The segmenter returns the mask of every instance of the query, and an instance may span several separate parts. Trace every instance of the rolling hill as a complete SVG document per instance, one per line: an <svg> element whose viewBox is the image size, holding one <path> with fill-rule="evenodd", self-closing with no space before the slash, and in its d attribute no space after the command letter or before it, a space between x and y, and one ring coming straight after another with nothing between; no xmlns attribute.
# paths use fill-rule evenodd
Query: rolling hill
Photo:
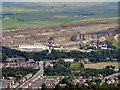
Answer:
<svg viewBox="0 0 120 90"><path fill-rule="evenodd" d="M20 2L4 2L3 5L3 11L5 7L6 8L8 9L11 8L15 9L16 8L21 9L19 8L24 9L30 9L45 10L49 9L58 10L67 10L67 11L71 10L69 11L73 10L80 11L78 10L93 11L93 10L96 11L101 10L106 11L113 12L117 11L118 5L118 3L116 2L110 2L112 3L108 2L79 2L81 3L76 2L78 3L74 2L75 3L71 2L73 3L69 2L65 3L61 2L57 3L55 2L53 3L49 2L51 3L46 2L42 2L38 3L37 1L37 3L31 2L25 2L27 3L23 2L24 3Z"/></svg>

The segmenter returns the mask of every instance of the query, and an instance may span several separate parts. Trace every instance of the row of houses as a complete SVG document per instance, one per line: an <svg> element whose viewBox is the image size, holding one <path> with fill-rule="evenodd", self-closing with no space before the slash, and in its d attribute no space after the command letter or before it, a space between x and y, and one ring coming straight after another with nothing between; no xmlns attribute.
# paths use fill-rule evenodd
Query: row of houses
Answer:
<svg viewBox="0 0 120 90"><path fill-rule="evenodd" d="M2 89L7 88L16 88L17 87L27 80L31 77L32 77L32 76L31 72L30 74L28 74L18 81L16 83L14 80L10 80L2 79L2 84L0 88L4 88Z"/></svg>
<svg viewBox="0 0 120 90"><path fill-rule="evenodd" d="M77 83L81 84L85 84L87 79L75 79L71 81L74 83L75 86Z"/></svg>
<svg viewBox="0 0 120 90"><path fill-rule="evenodd" d="M116 84L120 83L120 80L117 78L120 77L120 73L115 73L117 74L114 74L110 76L107 78L105 78L105 83L110 84Z"/></svg>
<svg viewBox="0 0 120 90"><path fill-rule="evenodd" d="M27 80L32 77L32 76L31 72L30 74L28 74L18 81L14 83L11 87L11 88L15 88L22 84L23 83Z"/></svg>
<svg viewBox="0 0 120 90"><path fill-rule="evenodd" d="M88 79L80 78L79 79L75 79L71 81L75 84L73 85L76 85L78 83L82 85L83 84L86 86L88 86L88 83L85 81L89 80L93 80L92 79ZM94 81L96 79L101 79L102 81L103 77L100 73L99 75L95 76L93 76ZM91 81L91 84L95 84L97 83L93 81L92 83Z"/></svg>
<svg viewBox="0 0 120 90"><path fill-rule="evenodd" d="M14 63L8 63L4 66L7 67L12 67L17 68L21 67L26 68L33 68L38 69L39 68L39 64L37 63L25 62L16 63L18 62L12 62Z"/></svg>
<svg viewBox="0 0 120 90"><path fill-rule="evenodd" d="M7 60L5 61L12 62L25 62L25 58L7 58Z"/></svg>
<svg viewBox="0 0 120 90"><path fill-rule="evenodd" d="M115 78L110 78L105 82L108 84L115 84L119 83L119 82L117 77L115 81Z"/></svg>
<svg viewBox="0 0 120 90"><path fill-rule="evenodd" d="M25 58L8 58L7 61L10 61L8 63L6 63L5 67L15 67L16 68L16 67L24 67L24 68L29 68L30 67L30 68L38 68L39 67L39 64L32 59L29 59L28 61L25 61ZM64 60L64 62L71 62L71 63L75 61L75 59L74 58L61 58L57 60L51 60L56 62L60 60ZM46 60L44 62L45 67L50 65L50 66L54 66L52 65L50 60ZM9 63L10 62L10 63Z"/></svg>
<svg viewBox="0 0 120 90"><path fill-rule="evenodd" d="M30 59L26 61L25 58L7 58L6 62L7 61L8 61L5 65L4 63L4 67L12 67L17 68L21 67L26 68L33 68L38 69L39 67L39 63L34 61L34 59ZM1 63L0 66L2 65Z"/></svg>
<svg viewBox="0 0 120 90"><path fill-rule="evenodd" d="M7 58L7 60L5 61L12 62L26 62L26 61L25 58L21 58L17 57L19 58ZM34 59L29 59L27 62L35 62Z"/></svg>
<svg viewBox="0 0 120 90"><path fill-rule="evenodd" d="M57 86L58 81L54 79L40 79L39 77L39 79L32 83L30 87L29 88L41 89L43 84L47 85L46 86L46 88L55 88L56 84Z"/></svg>
<svg viewBox="0 0 120 90"><path fill-rule="evenodd" d="M9 80L3 79L1 84L3 85L0 85L0 88L8 88L12 86L15 82L13 80Z"/></svg>

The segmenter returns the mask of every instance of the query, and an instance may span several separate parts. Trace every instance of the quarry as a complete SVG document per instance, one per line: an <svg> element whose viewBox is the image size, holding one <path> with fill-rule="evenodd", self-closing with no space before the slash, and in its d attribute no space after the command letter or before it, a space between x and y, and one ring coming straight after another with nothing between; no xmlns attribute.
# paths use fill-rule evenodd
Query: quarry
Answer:
<svg viewBox="0 0 120 90"><path fill-rule="evenodd" d="M6 46L12 48L18 49L24 48L27 46L24 45L28 45L27 47L27 48L33 48L35 49L36 47L40 49L41 50L45 50L49 48L50 47L48 47L50 43L54 43L55 42L57 47L62 47L72 49L79 49L81 43L87 43L91 41L95 41L96 42L97 40L102 41L108 40L109 41L114 40L114 37L117 33L118 35L118 27L117 18L105 18L107 19L102 19L88 20L84 20L72 22L56 25L41 27L27 28L17 29L3 30L3 46ZM34 43L39 43L41 44L39 48L39 46L33 46L35 47L29 46L30 45L36 44Z"/></svg>

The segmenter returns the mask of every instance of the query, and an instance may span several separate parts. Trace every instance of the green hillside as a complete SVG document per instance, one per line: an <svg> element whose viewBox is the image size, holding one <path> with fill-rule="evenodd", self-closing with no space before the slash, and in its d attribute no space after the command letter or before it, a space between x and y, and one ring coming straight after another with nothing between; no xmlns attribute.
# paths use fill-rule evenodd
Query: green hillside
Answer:
<svg viewBox="0 0 120 90"><path fill-rule="evenodd" d="M3 18L2 21L2 25L3 29L21 28L32 27L39 26L37 27L48 25L55 25L61 23L65 23L78 20L95 19L108 18L115 17L119 16L117 14L117 3L27 3L15 2L17 3L4 2L2 6L3 6L2 14ZM79 15L88 16L84 18L80 17L74 17Z"/></svg>
<svg viewBox="0 0 120 90"><path fill-rule="evenodd" d="M3 9L6 8L16 8L29 9L33 9L44 10L48 9L59 10L71 10L69 11L74 10L78 10L76 11L83 10L87 11L92 10L103 10L111 12L112 11L116 11L118 7L118 4L115 2L109 3L111 2L66 2L68 3L58 2L60 3L56 2L52 3L53 2L42 2L38 3L37 1L37 3L31 2L22 2L24 3L20 2L16 2L12 3L14 2L11 2L7 3L9 2L4 2L3 5Z"/></svg>

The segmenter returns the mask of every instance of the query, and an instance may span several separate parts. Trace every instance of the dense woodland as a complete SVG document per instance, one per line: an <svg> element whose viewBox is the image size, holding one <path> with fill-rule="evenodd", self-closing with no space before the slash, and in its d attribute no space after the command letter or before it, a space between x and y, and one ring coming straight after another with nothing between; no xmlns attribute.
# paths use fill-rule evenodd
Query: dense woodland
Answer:
<svg viewBox="0 0 120 90"><path fill-rule="evenodd" d="M26 58L26 60L30 59L34 59L35 61L39 61L47 59L51 60L55 60L61 58L75 58L77 60L81 60L85 58L87 58L90 60L88 61L94 62L107 61L107 58L112 61L112 59L117 59L119 62L119 57L120 49L108 50L101 50L89 52L89 53L77 51L66 52L62 51L63 52L59 51L53 49L51 53L48 55L46 54L48 54L48 50L43 51L39 52L33 52L27 53L29 52L24 52L17 50L11 49L7 47L2 47L2 55L3 53L2 57L2 61L5 62L7 58L16 57L22 57Z"/></svg>
<svg viewBox="0 0 120 90"><path fill-rule="evenodd" d="M54 63L54 66L53 67L49 66L46 68L45 69L45 75L50 75L48 76L57 75L63 75L61 76L73 75L72 71L70 67L71 64L68 62L65 63L63 60L60 60L59 63Z"/></svg>

